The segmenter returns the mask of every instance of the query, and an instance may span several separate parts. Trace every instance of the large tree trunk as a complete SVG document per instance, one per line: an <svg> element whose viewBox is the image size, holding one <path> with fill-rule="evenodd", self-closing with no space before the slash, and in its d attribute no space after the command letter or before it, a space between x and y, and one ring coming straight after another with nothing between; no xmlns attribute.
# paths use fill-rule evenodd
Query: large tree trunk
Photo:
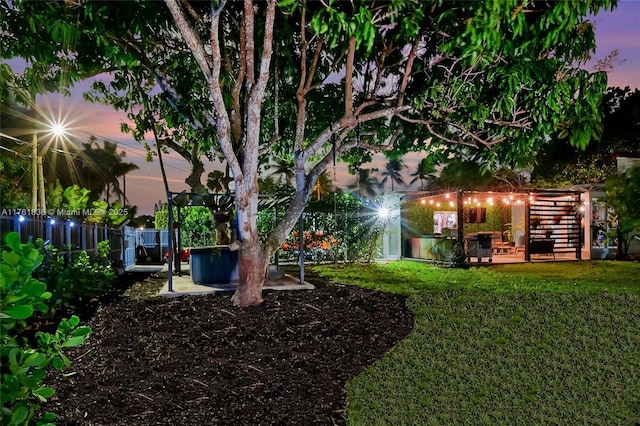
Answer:
<svg viewBox="0 0 640 426"><path fill-rule="evenodd" d="M241 307L254 306L262 303L262 290L265 278L266 268L266 258L262 249L259 244L252 244L248 247L243 247L239 254L239 275L240 283L235 293L232 298L234 304Z"/></svg>

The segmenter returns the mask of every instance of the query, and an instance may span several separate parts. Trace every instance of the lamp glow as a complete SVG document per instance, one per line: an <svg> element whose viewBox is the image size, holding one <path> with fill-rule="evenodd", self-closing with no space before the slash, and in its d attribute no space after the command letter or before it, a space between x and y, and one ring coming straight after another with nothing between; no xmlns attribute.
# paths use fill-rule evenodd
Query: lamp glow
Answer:
<svg viewBox="0 0 640 426"><path fill-rule="evenodd" d="M378 209L377 213L378 217L382 219L387 219L389 218L391 213L389 209L387 207L383 206L382 206Z"/></svg>
<svg viewBox="0 0 640 426"><path fill-rule="evenodd" d="M51 134L57 138L60 138L65 135L66 131L66 128L63 122L55 122L51 124L50 129Z"/></svg>

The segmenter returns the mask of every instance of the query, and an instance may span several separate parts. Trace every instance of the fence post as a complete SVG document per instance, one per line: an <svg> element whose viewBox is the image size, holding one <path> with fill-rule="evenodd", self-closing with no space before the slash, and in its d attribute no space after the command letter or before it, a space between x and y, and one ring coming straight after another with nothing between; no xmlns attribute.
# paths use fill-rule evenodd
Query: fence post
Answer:
<svg viewBox="0 0 640 426"><path fill-rule="evenodd" d="M21 223L25 221L25 217L21 215L17 215L15 216L14 217L14 232L18 233L19 237L20 237L20 241L22 241L21 228Z"/></svg>
<svg viewBox="0 0 640 426"><path fill-rule="evenodd" d="M300 274L300 284L304 284L305 280L305 257L304 248L305 250L304 241L304 212L300 214L299 223L299 252Z"/></svg>
<svg viewBox="0 0 640 426"><path fill-rule="evenodd" d="M81 244L81 248L82 250L86 250L87 248L86 239L87 227L86 222L83 222L83 223L80 229Z"/></svg>
<svg viewBox="0 0 640 426"><path fill-rule="evenodd" d="M74 222L67 220L64 225L65 229L65 246L67 261L70 265L72 260L71 255L71 229L74 225Z"/></svg>
<svg viewBox="0 0 640 426"><path fill-rule="evenodd" d="M173 240L172 236L173 230L172 197L172 192L167 192L168 198L168 256L167 260L168 270L168 291L173 293L173 264Z"/></svg>
<svg viewBox="0 0 640 426"><path fill-rule="evenodd" d="M55 223L55 219L53 218L47 218L45 222L45 240L49 242L51 245L52 241L52 228Z"/></svg>

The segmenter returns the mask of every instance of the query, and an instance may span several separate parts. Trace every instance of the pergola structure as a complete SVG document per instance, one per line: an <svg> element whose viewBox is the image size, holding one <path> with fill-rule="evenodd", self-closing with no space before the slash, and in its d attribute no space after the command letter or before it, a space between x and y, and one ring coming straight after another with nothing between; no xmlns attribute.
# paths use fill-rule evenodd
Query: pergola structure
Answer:
<svg viewBox="0 0 640 426"><path fill-rule="evenodd" d="M472 233L491 233L493 254L512 254L517 257L522 252L524 260L530 261L532 255L548 255L553 258L559 253L575 255L575 259L582 259L582 250L584 246L584 216L585 206L582 199L582 190L554 190L515 192L471 191L458 190L430 192L419 191L406 193L405 206L411 202L420 204L424 208L412 209L414 217L409 217L405 207L403 234L405 252L412 251L419 247L420 253L406 253L410 257L429 258L429 253L423 253L425 246L433 255L435 246L451 246L451 243L442 245L443 239L463 241ZM415 229L411 222L416 220L416 210L421 210L426 215L433 215L433 229ZM431 217L425 219L422 223L431 223Z"/></svg>

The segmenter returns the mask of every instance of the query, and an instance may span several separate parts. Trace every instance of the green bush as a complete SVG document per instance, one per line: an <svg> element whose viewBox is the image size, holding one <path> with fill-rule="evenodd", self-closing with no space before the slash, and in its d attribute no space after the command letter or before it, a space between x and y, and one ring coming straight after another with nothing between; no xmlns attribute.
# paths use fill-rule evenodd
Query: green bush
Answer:
<svg viewBox="0 0 640 426"><path fill-rule="evenodd" d="M198 247L215 245L216 241L215 236L215 224L213 216L210 209L202 206L192 206L180 209L181 217L180 225L181 233L181 243L182 247ZM155 212L155 229L168 229L168 209L164 208ZM178 219L177 213L179 211L174 206L172 215L175 223Z"/></svg>
<svg viewBox="0 0 640 426"><path fill-rule="evenodd" d="M304 213L304 242L306 259L317 263L337 260L351 262L370 261L378 255L381 249L380 236L385 230L386 225L375 219L376 214L373 210L372 203L357 197L349 192L329 197L324 197L320 200L311 200ZM297 261L299 254L299 221L281 246L279 253L280 259L288 261ZM278 210L278 217L276 218L275 209L266 209L259 212L258 217L258 226L262 241L266 241L266 235L274 228L285 212L283 208Z"/></svg>
<svg viewBox="0 0 640 426"><path fill-rule="evenodd" d="M64 253L51 246L43 247L44 257L42 264L34 273L34 277L46 284L47 288L52 295L48 302L52 315L61 308L67 308L71 302L79 302L102 295L112 288L114 274L109 257L109 241L103 241L98 244L97 254L89 255L85 250L73 255L70 263L67 263Z"/></svg>
<svg viewBox="0 0 640 426"><path fill-rule="evenodd" d="M79 327L79 318L74 316L61 321L55 334L40 332L36 333L36 345L31 345L23 334L28 320L38 312L45 314L50 309L46 302L53 295L46 290L46 285L31 276L45 258L34 244L21 244L19 234L10 232L5 239L6 247L2 249L2 259L0 265L0 354L1 375L0 398L2 405L2 425L26 425L35 423L35 414L41 404L54 394L54 389L42 384L49 366L59 370L70 365L68 358L62 353L63 349L81 345L90 331L89 327ZM54 413L45 413L36 424L50 424L55 418Z"/></svg>

